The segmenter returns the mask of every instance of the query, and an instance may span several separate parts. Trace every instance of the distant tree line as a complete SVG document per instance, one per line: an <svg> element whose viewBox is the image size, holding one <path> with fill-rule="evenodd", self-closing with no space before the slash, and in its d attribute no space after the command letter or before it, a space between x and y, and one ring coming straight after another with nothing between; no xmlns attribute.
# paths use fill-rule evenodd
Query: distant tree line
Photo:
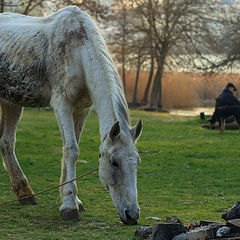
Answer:
<svg viewBox="0 0 240 240"><path fill-rule="evenodd" d="M225 66L230 66L236 58L236 54L232 55L235 51L236 45L240 49L239 44L240 39L238 27L239 16L236 6L224 5L222 1L188 0L129 0L127 1L119 0L114 1L110 18L112 22L115 22L115 31L111 31L111 35L109 44L113 46L113 51L119 63L122 64L122 72L123 84L126 85L125 73L126 69L131 68L136 70L135 88L132 103L137 105L137 93L139 78L139 73L141 69L148 70L149 74L143 98L141 100L141 104L148 104L157 110L162 109L162 76L165 71L176 70L182 70L193 71L200 70L204 72L215 71Z"/></svg>
<svg viewBox="0 0 240 240"><path fill-rule="evenodd" d="M111 7L103 6L96 0L53 0L49 1L45 0L37 0L21 1L15 0L15 4L19 5L20 12L27 15L31 14L38 8L45 8L50 2L57 9L69 5L76 5L87 12L96 19L105 30L106 35L105 38L121 71L124 90L126 87L126 70L131 69L136 70L135 86L132 100L132 104L138 104L137 99L137 94L139 78L141 70L148 70L149 74L141 104L148 104L157 111L162 108L162 76L165 71L176 70L180 70L210 72L236 68L240 57L240 13L238 5L231 5L232 2L216 0L113 0ZM1 13L6 5L8 7L8 0L0 0Z"/></svg>

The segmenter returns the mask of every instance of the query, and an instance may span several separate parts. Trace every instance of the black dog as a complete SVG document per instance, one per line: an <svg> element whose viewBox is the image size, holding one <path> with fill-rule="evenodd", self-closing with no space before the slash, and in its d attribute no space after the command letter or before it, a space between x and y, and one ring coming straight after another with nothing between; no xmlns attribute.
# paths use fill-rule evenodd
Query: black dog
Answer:
<svg viewBox="0 0 240 240"><path fill-rule="evenodd" d="M240 110L239 106L234 106L234 105L232 106L228 106L218 107L216 108L214 113L211 119L211 120L208 121L212 129L214 129L217 121L219 124L219 131L221 134L225 130L225 126L226 120L227 119L232 116L234 116L238 124L239 128L239 134L240 132Z"/></svg>

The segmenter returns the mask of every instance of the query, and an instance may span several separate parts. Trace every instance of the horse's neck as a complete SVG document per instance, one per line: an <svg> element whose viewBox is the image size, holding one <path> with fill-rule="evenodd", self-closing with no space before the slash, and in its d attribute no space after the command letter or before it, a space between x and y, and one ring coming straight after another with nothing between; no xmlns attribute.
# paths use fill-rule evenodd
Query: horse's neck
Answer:
<svg viewBox="0 0 240 240"><path fill-rule="evenodd" d="M92 90L91 93L94 106L98 115L100 130L101 141L108 134L110 130L114 123L118 120L116 116L113 103L105 84L101 84L101 82L99 78L98 81L98 85L97 89Z"/></svg>
<svg viewBox="0 0 240 240"><path fill-rule="evenodd" d="M94 106L98 115L99 122L100 128L100 132L101 140L108 134L111 128L116 121L118 121L115 111L112 95L113 94L105 78L105 71L99 62L100 61L96 58L92 48L88 48L88 50L83 49L85 51L84 55L86 56L85 61L81 64L83 64L84 71L86 75L86 84L90 93L91 98Z"/></svg>
<svg viewBox="0 0 240 240"><path fill-rule="evenodd" d="M85 42L84 47L82 47L80 51L81 59L81 63L83 67L85 75L86 83L92 100L95 108L98 114L99 121L100 127L100 134L102 139L108 134L111 128L116 121L119 121L121 126L124 131L128 130L129 124L127 106L124 95L121 85L121 81L113 63L106 48L100 35L96 30L92 31L96 33L92 37L90 33L90 38Z"/></svg>

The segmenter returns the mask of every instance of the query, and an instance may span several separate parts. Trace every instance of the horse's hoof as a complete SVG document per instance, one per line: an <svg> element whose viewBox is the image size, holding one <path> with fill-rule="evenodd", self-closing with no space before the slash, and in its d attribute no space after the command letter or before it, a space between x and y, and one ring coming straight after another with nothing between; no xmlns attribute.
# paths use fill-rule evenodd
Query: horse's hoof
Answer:
<svg viewBox="0 0 240 240"><path fill-rule="evenodd" d="M30 205L28 204L36 205L37 203L37 202L34 196L30 196L32 197L25 197L27 198L22 197L18 199L21 205Z"/></svg>
<svg viewBox="0 0 240 240"><path fill-rule="evenodd" d="M81 220L79 210L77 209L72 210L71 208L71 210L65 209L67 210L63 210L59 211L61 212L61 218L64 220L76 220L80 221Z"/></svg>

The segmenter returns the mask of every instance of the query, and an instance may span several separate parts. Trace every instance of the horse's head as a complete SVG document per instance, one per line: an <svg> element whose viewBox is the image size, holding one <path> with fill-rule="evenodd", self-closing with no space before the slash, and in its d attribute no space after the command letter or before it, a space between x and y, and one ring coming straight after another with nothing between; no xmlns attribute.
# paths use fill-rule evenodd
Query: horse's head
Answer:
<svg viewBox="0 0 240 240"><path fill-rule="evenodd" d="M135 145L136 140L140 136L142 128L142 122L140 119L136 125L130 129L129 134L121 132L120 125L117 121L112 127L109 133L102 143L100 147L99 171L100 179L103 184L109 191L112 198L114 204L118 211L120 217L123 223L129 225L137 224L137 219L138 221L140 211L139 206L137 200L137 189L136 185L137 171L137 167L140 162L140 158L137 152Z"/></svg>

